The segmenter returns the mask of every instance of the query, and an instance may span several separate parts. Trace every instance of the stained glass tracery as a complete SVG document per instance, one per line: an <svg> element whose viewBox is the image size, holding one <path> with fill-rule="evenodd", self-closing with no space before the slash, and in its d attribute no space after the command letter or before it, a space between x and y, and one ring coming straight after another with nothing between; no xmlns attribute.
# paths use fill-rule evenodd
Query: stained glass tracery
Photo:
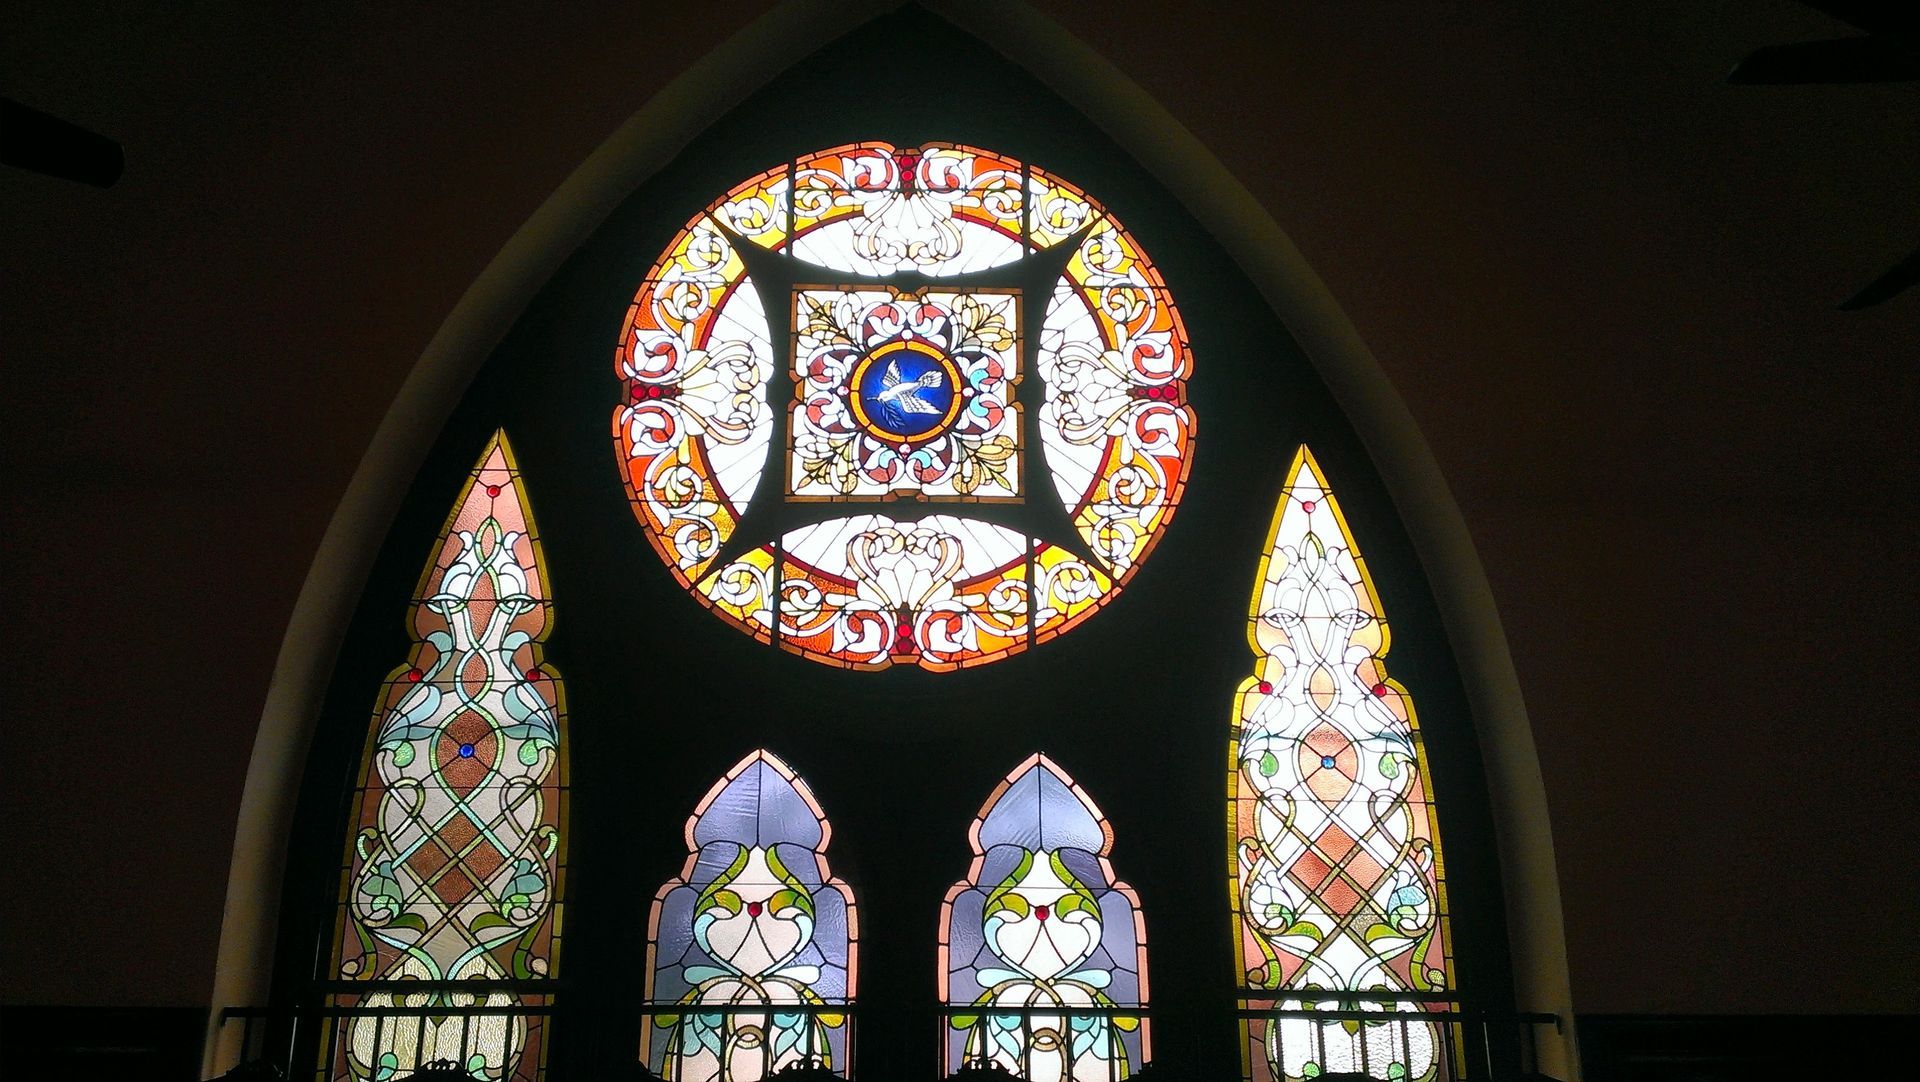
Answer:
<svg viewBox="0 0 1920 1082"><path fill-rule="evenodd" d="M664 886L652 905L642 1059L654 1073L674 1082L754 1082L797 1063L814 1062L845 1075L851 1032L847 1015L855 992L858 928L852 890L832 875L825 855L832 829L807 785L782 761L763 749L746 757L712 787L685 826L689 855L681 875Z"/></svg>
<svg viewBox="0 0 1920 1082"><path fill-rule="evenodd" d="M815 152L738 184L685 227L650 271L624 321L615 359L624 397L614 413L614 441L634 511L654 548L689 592L746 634L827 664L866 670L905 663L936 671L986 664L1069 630L1110 600L1137 570L1176 509L1191 459L1195 418L1184 391L1193 358L1165 282L1128 231L1098 202L1037 166L951 143L902 148L872 141ZM1065 266L1049 294L1025 296L1017 268L1054 248ZM1045 530L994 506L1057 501ZM838 513L799 513L793 506L825 503ZM936 284L969 274L965 288Z"/></svg>
<svg viewBox="0 0 1920 1082"><path fill-rule="evenodd" d="M950 890L942 909L939 990L948 1015L943 1074L969 1063L990 1063L1034 1082L1115 1082L1141 1067L1149 1053L1147 1020L1124 1008L1144 1008L1147 1002L1145 930L1137 894L1115 876L1108 858L1114 832L1091 798L1045 755L1033 755L1007 776L990 796L969 830L974 857L968 876Z"/></svg>
<svg viewBox="0 0 1920 1082"><path fill-rule="evenodd" d="M1232 891L1244 1007L1255 1009L1242 1022L1244 1069L1249 1082L1291 1082L1327 1073L1353 1072L1395 1082L1414 1082L1448 1075L1440 1017L1427 1007L1452 987L1443 868L1425 754L1411 697L1384 667L1391 638L1380 599L1339 506L1312 454L1303 446L1295 458L1276 512L1250 606L1249 642L1258 660L1236 696L1228 785ZM1307 1010L1381 1011L1382 1021L1301 1017Z"/></svg>
<svg viewBox="0 0 1920 1082"><path fill-rule="evenodd" d="M410 623L414 641L407 663L389 675L377 704L349 841L335 977L368 984L366 991L334 997L337 1006L380 1010L344 1019L334 1037L333 1077L382 1082L430 1060L452 1060L483 1079L534 1079L546 1054L540 1010L548 998L511 990L508 982L540 982L556 976L561 917L565 807L564 701L558 676L541 659L553 608L538 538L519 472L503 432L495 434L463 487L415 593ZM451 982L496 982L498 990L446 987Z"/></svg>
<svg viewBox="0 0 1920 1082"><path fill-rule="evenodd" d="M792 379L798 384L792 414L787 495L795 498L980 500L1020 496L1019 448L1022 428L1015 394L1021 366L1017 297L1006 293L848 289L797 292Z"/></svg>

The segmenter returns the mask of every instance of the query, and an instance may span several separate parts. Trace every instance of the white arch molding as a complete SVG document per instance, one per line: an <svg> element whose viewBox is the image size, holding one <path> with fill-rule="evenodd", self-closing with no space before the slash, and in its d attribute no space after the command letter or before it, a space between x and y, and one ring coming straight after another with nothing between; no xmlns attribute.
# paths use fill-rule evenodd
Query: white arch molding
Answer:
<svg viewBox="0 0 1920 1082"><path fill-rule="evenodd" d="M844 34L903 5L899 0L786 0L701 59L638 110L575 171L513 236L468 289L423 352L382 421L326 531L294 607L271 680L242 795L217 960L203 1073L223 1071L238 1057L237 1032L223 1036L219 1009L263 1002L270 983L283 866L304 763L338 650L362 588L406 489L468 385L529 300L631 191L666 165L681 147L771 79ZM1495 818L1517 1008L1558 1015L1562 1026L1538 1028L1540 1069L1565 1080L1579 1077L1560 897L1545 795L1528 715L1490 588L1459 509L1410 413L1352 324L1273 217L1197 138L1132 80L1057 23L1017 0L922 0L922 6L982 39L1069 102L1136 158L1230 253L1294 337L1368 448L1426 571L1471 705Z"/></svg>

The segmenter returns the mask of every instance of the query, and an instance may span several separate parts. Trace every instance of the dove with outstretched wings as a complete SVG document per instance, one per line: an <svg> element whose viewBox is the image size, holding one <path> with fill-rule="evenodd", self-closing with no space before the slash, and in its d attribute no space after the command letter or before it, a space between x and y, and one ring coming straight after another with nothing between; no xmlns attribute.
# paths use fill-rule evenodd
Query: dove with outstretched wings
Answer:
<svg viewBox="0 0 1920 1082"><path fill-rule="evenodd" d="M936 369L926 371L914 380L903 379L899 369L899 363L896 358L889 365L881 380L881 390L873 397L889 421L900 427L908 426L911 415L941 415L945 410L922 397L924 392L942 387L945 382L943 374Z"/></svg>

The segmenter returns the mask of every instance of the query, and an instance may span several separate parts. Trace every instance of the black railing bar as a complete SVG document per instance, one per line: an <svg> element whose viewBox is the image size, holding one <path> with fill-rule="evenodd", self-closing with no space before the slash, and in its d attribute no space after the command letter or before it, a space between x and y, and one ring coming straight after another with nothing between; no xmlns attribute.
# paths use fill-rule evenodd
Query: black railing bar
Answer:
<svg viewBox="0 0 1920 1082"><path fill-rule="evenodd" d="M1411 1011L1395 1012L1355 1010L1253 1009L1241 1008L1235 1014L1245 1019L1282 1018L1297 1018L1309 1020L1361 1020L1385 1023L1394 1022L1441 1025L1473 1020L1475 1017L1456 1012L1428 1011Z"/></svg>
<svg viewBox="0 0 1920 1082"><path fill-rule="evenodd" d="M565 1014L576 1008L565 1005L547 1004L464 1005L436 1005L420 1006L307 1005L263 1008L222 1008L220 1020L294 1020L313 1017L391 1016L405 1017L516 1016L548 1016ZM797 1004L697 1003L637 1001L627 1005L647 1014L855 1014L858 1008L851 1004Z"/></svg>
<svg viewBox="0 0 1920 1082"><path fill-rule="evenodd" d="M1150 1017L1153 1012L1149 1007L1112 1006L1108 1007L1074 1005L1034 1006L954 1004L949 1003L942 1006L942 1012L948 1016L960 1015L1033 1017L1038 1016L1099 1017Z"/></svg>
<svg viewBox="0 0 1920 1082"><path fill-rule="evenodd" d="M569 1013L570 1008L548 1005L442 1006L420 1007L383 1006L379 1007L349 1006L320 1006L289 1008L223 1008L221 1015L222 1022L238 1019L290 1020L295 1021L308 1018L373 1017L499 1017L508 1018L520 1016L544 1017Z"/></svg>
<svg viewBox="0 0 1920 1082"><path fill-rule="evenodd" d="M222 1008L221 1021L244 1020L250 1025L253 1020L297 1019L307 1017L481 1017L548 1016L567 1013L570 1008L548 1004L531 1004L461 1006L433 1005L419 1007L319 1005L275 1008ZM1323 1010L1319 1009L1241 1007L1234 1012L1241 1018L1286 1017L1387 1021L1464 1022L1560 1025L1559 1015L1544 1012ZM853 1004L735 1004L641 1001L634 1005L647 1014L856 1014L859 1008ZM1151 1007L1030 1006L945 1004L941 1012L948 1016L970 1014L984 1016L1151 1017Z"/></svg>
<svg viewBox="0 0 1920 1082"><path fill-rule="evenodd" d="M799 1014L855 1014L858 1008L853 1004L719 1003L703 1003L648 1001L642 1000L629 1004L644 1013L657 1015L666 1014L764 1014L768 1013Z"/></svg>
<svg viewBox="0 0 1920 1082"><path fill-rule="evenodd" d="M438 981L400 980L340 980L315 982L315 987L326 992L341 993L403 990L417 994L430 994L442 992L509 992L542 995L558 994L567 990L566 983L555 981L468 980Z"/></svg>
<svg viewBox="0 0 1920 1082"><path fill-rule="evenodd" d="M1277 1008L1268 1009L1243 1007L1236 1010L1238 1017L1253 1019L1276 1017L1339 1020L1401 1021L1450 1024L1464 1022L1488 1024L1503 1023L1540 1025L1545 1024L1559 1025L1559 1016L1549 1013L1523 1013L1470 1011L1397 1011L1285 1009Z"/></svg>
<svg viewBox="0 0 1920 1082"><path fill-rule="evenodd" d="M1256 989L1240 988L1238 998L1242 1000L1293 1001L1320 1002L1342 1000L1375 1002L1379 1001L1394 1002L1455 1003L1464 1001L1464 997L1454 993L1434 993L1400 992L1372 990L1366 991L1351 991L1320 989Z"/></svg>

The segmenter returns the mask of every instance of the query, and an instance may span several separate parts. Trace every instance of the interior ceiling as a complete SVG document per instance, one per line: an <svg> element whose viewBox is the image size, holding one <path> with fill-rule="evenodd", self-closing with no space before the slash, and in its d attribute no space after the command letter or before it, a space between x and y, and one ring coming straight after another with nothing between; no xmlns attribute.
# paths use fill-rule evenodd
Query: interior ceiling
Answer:
<svg viewBox="0 0 1920 1082"><path fill-rule="evenodd" d="M1585 1011L1869 1010L1916 1007L1914 938L1888 932L1920 914L1909 829L1920 801L1911 699L1920 357L1920 293L1856 314L1833 305L1910 250L1920 227L1920 84L1736 89L1722 76L1752 48L1848 31L1794 3L1225 4L1177 15L1152 2L1040 3L1166 104L1263 201L1323 277L1412 408L1454 489L1492 581L1533 718L1554 819L1577 1007ZM291 607L332 511L401 380L468 284L533 210L639 103L767 6L585 3L493 11L253 4L118 5L65 0L14 6L0 50L0 92L121 139L128 166L107 192L14 171L0 173L9 632L7 809L13 852L0 902L5 998L12 1002L202 1004L208 994L235 812L264 691Z"/></svg>

